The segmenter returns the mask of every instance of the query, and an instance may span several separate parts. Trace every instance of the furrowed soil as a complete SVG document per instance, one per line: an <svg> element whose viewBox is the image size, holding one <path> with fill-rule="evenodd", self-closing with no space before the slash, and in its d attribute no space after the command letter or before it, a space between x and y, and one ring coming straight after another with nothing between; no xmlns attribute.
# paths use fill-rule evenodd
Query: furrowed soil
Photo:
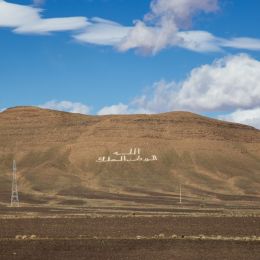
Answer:
<svg viewBox="0 0 260 260"><path fill-rule="evenodd" d="M76 217L70 218L66 217L46 218L14 218L0 219L0 259L124 259L246 259L260 259L260 221L259 217L139 217L114 217ZM203 239L209 236L215 239ZM228 237L233 239L224 239Z"/></svg>
<svg viewBox="0 0 260 260"><path fill-rule="evenodd" d="M259 260L260 255L259 250L260 243L258 242L216 241L194 241L156 240L132 240L126 239L104 240L57 240L35 241L5 241L1 243L1 259L88 259L107 259L111 260L126 259L158 259L156 260L165 259L213 259L252 259Z"/></svg>
<svg viewBox="0 0 260 260"><path fill-rule="evenodd" d="M260 235L260 217L100 217L98 218L36 218L14 219L0 219L0 238L15 238L16 235L35 235L42 238L73 238L83 236L88 238L99 237L104 238L108 237L115 238L134 238L139 235L147 237L151 237L155 235L164 234L165 236L180 235L198 235L202 234L207 235L238 236L247 236Z"/></svg>

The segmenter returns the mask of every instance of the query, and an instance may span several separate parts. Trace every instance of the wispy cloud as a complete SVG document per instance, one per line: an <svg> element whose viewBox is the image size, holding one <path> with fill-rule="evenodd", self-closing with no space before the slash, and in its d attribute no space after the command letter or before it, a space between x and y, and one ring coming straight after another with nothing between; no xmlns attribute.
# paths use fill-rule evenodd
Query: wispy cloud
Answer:
<svg viewBox="0 0 260 260"><path fill-rule="evenodd" d="M240 38L224 39L219 39L220 43L218 44L223 47L235 48L239 49L243 49L259 51L260 49L260 39L249 38L241 37Z"/></svg>
<svg viewBox="0 0 260 260"><path fill-rule="evenodd" d="M59 101L53 100L41 105L38 106L42 108L52 109L56 110L69 112L73 113L88 114L89 114L91 110L90 107L84 104L78 102L64 101Z"/></svg>
<svg viewBox="0 0 260 260"><path fill-rule="evenodd" d="M53 32L76 30L85 27L87 23L86 19L82 17L83 18L77 17L70 17L66 18L57 18L41 19L39 20L35 23L25 24L18 27L13 31L17 33L28 34L43 34Z"/></svg>
<svg viewBox="0 0 260 260"><path fill-rule="evenodd" d="M54 18L45 19L41 17L42 10L35 7L9 3L3 0L0 0L0 27L8 27L13 28L14 32L18 33L31 34L44 34L59 31L64 31L77 30L87 26L88 24L86 17L76 17Z"/></svg>
<svg viewBox="0 0 260 260"><path fill-rule="evenodd" d="M117 46L128 33L131 29L131 27L126 27L119 24L115 22L107 20L100 18L93 18L89 20L90 24L81 33L74 35L74 38L78 41L87 43L92 44L100 45L113 46Z"/></svg>
<svg viewBox="0 0 260 260"><path fill-rule="evenodd" d="M219 10L219 0L151 0L150 12L146 14L142 20L134 21L134 25L125 26L115 22L96 17L93 18L79 17L43 18L43 10L37 7L41 1L35 1L36 6L30 6L10 3L4 0L0 0L0 27L7 27L12 28L13 32L21 34L48 34L52 32L67 31L72 31L74 39L79 42L90 44L112 46L117 50L123 52L134 49L144 53L155 54L164 49L175 47L187 49L196 52L214 52L221 51L226 48L260 51L260 39L241 37L226 39L216 36L206 31L197 31L191 30L193 17L201 13L213 13Z"/></svg>
<svg viewBox="0 0 260 260"><path fill-rule="evenodd" d="M225 39L214 35L206 31L197 31L191 30L193 17L201 13L212 13L216 12L220 9L219 4L219 0L185 0L181 1L171 0L153 0L150 5L151 9L149 13L145 15L143 20L134 21L134 26L124 26L117 23L113 24L108 24L102 20L96 21L80 33L73 37L79 41L91 44L107 45L112 46L118 50L124 52L131 49L135 49L143 53L155 54L166 48L177 47L187 49L196 52L218 52L225 48L252 50L256 51L260 50L260 39L240 37L229 39Z"/></svg>

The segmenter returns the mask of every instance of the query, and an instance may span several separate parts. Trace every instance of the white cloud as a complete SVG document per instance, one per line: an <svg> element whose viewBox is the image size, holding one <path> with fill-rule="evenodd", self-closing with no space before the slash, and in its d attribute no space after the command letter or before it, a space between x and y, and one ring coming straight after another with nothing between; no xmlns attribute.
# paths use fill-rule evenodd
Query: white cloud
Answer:
<svg viewBox="0 0 260 260"><path fill-rule="evenodd" d="M256 60L245 54L238 54L240 55L228 56L215 61L211 64L201 66L192 70L185 80L180 82L168 82L162 81L155 83L153 87L144 94L136 98L128 104L121 104L101 109L101 113L108 112L129 114L132 113L154 113L181 110L185 110L202 113L207 113L212 112L222 114L227 111L231 111L230 114L222 117L223 119L250 124L259 128L259 121L260 115L259 111L260 105L260 61Z"/></svg>
<svg viewBox="0 0 260 260"><path fill-rule="evenodd" d="M205 31L181 31L183 32L178 32L176 35L177 40L175 44L176 46L197 52L216 52L221 51L220 40L210 33Z"/></svg>
<svg viewBox="0 0 260 260"><path fill-rule="evenodd" d="M251 125L259 129L260 129L260 106L252 109L250 109L245 110L239 109L237 110L232 113L225 115L223 115L219 116L219 119L227 121L235 122L248 125Z"/></svg>
<svg viewBox="0 0 260 260"><path fill-rule="evenodd" d="M186 27L190 24L193 17L195 15L199 12L203 12L208 13L217 11L219 9L218 4L218 0L152 0L151 5L151 12L146 15L146 20L151 20L160 19L159 20L166 18L171 19L177 24L179 28Z"/></svg>
<svg viewBox="0 0 260 260"><path fill-rule="evenodd" d="M193 16L200 12L214 12L218 10L218 0L153 0L151 3L151 11L145 16L144 21L137 21L135 25L118 46L119 50L125 51L134 48L138 48L146 52L150 52L154 54L167 47L179 45L180 46L184 37L189 36L189 42L192 35L183 35L182 38L178 34L178 30L188 27L191 23Z"/></svg>
<svg viewBox="0 0 260 260"><path fill-rule="evenodd" d="M244 50L260 51L260 39L250 38L240 38L226 39L214 36L214 35L206 31L177 31L176 28L170 25L167 28L165 25L163 29L151 26L146 26L145 22L139 21L135 25L134 30L131 29L134 27L125 27L119 24L113 25L108 25L105 23L92 23L80 33L74 35L75 39L80 42L99 45L111 46L122 52L125 52L131 49L135 49L143 53L152 54L156 54L163 49L171 47L177 47L196 52L206 53L209 52L221 52L225 48L230 48ZM172 33L165 33L165 30L170 31Z"/></svg>
<svg viewBox="0 0 260 260"><path fill-rule="evenodd" d="M39 12L40 14L40 9L27 6L9 3L6 3L8 2L2 0L1 2L0 0L0 27L18 27L27 24L31 24L35 21L37 21L40 19Z"/></svg>
<svg viewBox="0 0 260 260"><path fill-rule="evenodd" d="M250 109L260 104L260 62L252 58L245 54L240 54L238 55L225 57L216 61L210 65L204 65L191 71L189 77L183 82L182 82L178 93L173 92L173 100L172 107L176 106L181 108L190 109L194 111L211 111L241 108L246 109Z"/></svg>
<svg viewBox="0 0 260 260"><path fill-rule="evenodd" d="M90 113L90 107L78 102L64 101L58 101L52 100L54 101L50 101L42 105L39 105L39 107L44 108L56 110L69 112L73 113L88 114Z"/></svg>
<svg viewBox="0 0 260 260"><path fill-rule="evenodd" d="M254 50L256 51L260 50L260 39L248 38L243 37L245 38L240 37L242 38L234 38L229 40L221 39L220 41L220 45L223 47L235 48L240 49Z"/></svg>
<svg viewBox="0 0 260 260"><path fill-rule="evenodd" d="M1 108L0 111L0 113L5 111L7 109L5 108Z"/></svg>
<svg viewBox="0 0 260 260"><path fill-rule="evenodd" d="M122 40L128 33L130 29L129 27L125 27L115 22L99 18L94 18L90 20L91 24L92 25L88 26L79 34L74 35L74 38L79 41L91 44L103 45L114 46L119 44Z"/></svg>
<svg viewBox="0 0 260 260"><path fill-rule="evenodd" d="M116 47L122 51L126 51L130 49L139 49L144 52L149 52L155 54L161 50L168 47L179 47L198 52L210 52L221 51L222 48L229 48L253 50L260 51L260 39L241 37L229 39L225 39L217 37L210 33L205 31L191 31L186 29L191 27L193 17L201 12L208 13L215 12L219 10L218 0L152 0L151 5L151 11L146 15L143 21L136 21L134 26Z"/></svg>
<svg viewBox="0 0 260 260"><path fill-rule="evenodd" d="M31 23L19 26L13 32L27 34L25 33L36 34L42 34L52 32L66 31L73 30L81 29L87 25L87 22L85 18L81 17L70 17L66 18L57 18L41 19L35 23Z"/></svg>
<svg viewBox="0 0 260 260"><path fill-rule="evenodd" d="M42 10L34 7L10 3L2 0L0 3L0 27L8 27L13 28L15 33L29 33L40 34L53 32L58 31L64 31L77 30L86 27L88 24L86 17L75 17L57 18L53 18L45 19L41 17Z"/></svg>
<svg viewBox="0 0 260 260"><path fill-rule="evenodd" d="M175 110L189 110L199 112L221 111L232 110L239 108L244 109L251 109L260 105L260 61L254 59L245 54L241 54L233 56L228 56L215 61L209 65L204 65L197 68L193 69L185 80L181 82L165 82L163 81L155 83L151 92L135 100L134 105L142 108L147 111L156 112Z"/></svg>
<svg viewBox="0 0 260 260"><path fill-rule="evenodd" d="M121 114L129 114L128 108L129 109L128 105L127 105L120 103L119 104L110 106L103 107L97 114L100 115L104 115Z"/></svg>
<svg viewBox="0 0 260 260"><path fill-rule="evenodd" d="M155 27L147 26L143 21L137 21L135 25L116 47L121 51L126 51L130 49L137 48L143 52L156 54L159 51L163 49L177 40L176 35L177 29L174 23L170 21L166 20L162 22L162 27Z"/></svg>

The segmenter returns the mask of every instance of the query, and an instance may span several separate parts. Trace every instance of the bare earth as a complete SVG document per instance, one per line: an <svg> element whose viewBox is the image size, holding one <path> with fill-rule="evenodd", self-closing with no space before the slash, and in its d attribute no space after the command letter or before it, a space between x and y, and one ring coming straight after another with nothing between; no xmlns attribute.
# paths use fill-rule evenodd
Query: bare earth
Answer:
<svg viewBox="0 0 260 260"><path fill-rule="evenodd" d="M185 240L181 241L169 240L140 240L118 239L101 240L97 239L93 240L66 240L29 241L5 241L0 243L1 259L108 259L112 260L125 259L166 259L192 259L194 260L199 259L252 259L259 260L260 254L259 252L260 242L239 242L233 241L229 242L223 241L193 241Z"/></svg>
<svg viewBox="0 0 260 260"><path fill-rule="evenodd" d="M258 217L131 217L124 216L120 217L106 217L92 218L88 217L68 218L49 218L1 219L0 224L0 259L256 259L260 259L260 222Z"/></svg>

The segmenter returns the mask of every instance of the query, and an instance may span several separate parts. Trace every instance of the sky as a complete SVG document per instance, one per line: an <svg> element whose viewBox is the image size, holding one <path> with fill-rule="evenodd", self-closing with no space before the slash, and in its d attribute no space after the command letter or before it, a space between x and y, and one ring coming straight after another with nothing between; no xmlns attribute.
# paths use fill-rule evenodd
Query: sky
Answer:
<svg viewBox="0 0 260 260"><path fill-rule="evenodd" d="M172 111L189 111L219 119L252 125L260 130L260 0L100 0L16 0L0 0L0 111L16 106L29 105L77 113L102 115L107 114L156 113Z"/></svg>

